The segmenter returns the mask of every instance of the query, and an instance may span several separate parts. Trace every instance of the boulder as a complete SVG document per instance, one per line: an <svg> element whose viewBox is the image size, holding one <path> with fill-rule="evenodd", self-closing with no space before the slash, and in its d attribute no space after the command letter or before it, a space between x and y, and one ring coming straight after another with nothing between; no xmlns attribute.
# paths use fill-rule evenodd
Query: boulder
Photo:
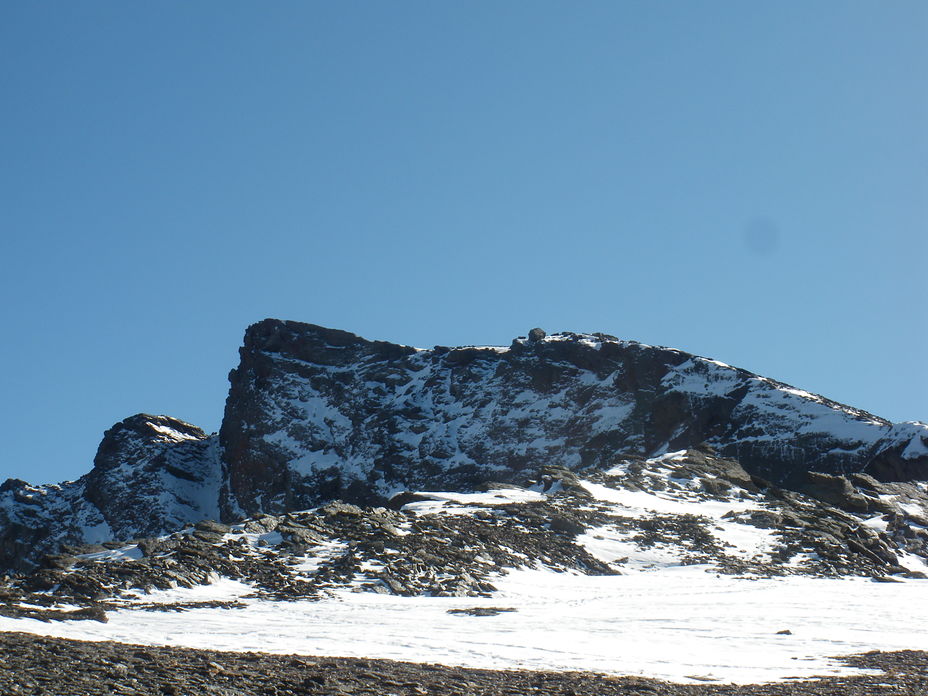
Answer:
<svg viewBox="0 0 928 696"><path fill-rule="evenodd" d="M864 513L870 511L870 504L865 497L856 492L849 479L845 477L810 471L806 473L805 481L798 487L799 491L816 499L849 512Z"/></svg>

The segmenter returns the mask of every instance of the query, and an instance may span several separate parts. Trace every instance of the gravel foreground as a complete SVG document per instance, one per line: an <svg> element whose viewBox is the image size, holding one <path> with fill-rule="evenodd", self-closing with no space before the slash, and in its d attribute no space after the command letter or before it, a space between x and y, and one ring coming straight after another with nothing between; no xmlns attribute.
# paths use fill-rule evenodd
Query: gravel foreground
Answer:
<svg viewBox="0 0 928 696"><path fill-rule="evenodd" d="M372 695L383 696L514 696L524 694L571 696L656 695L663 696L757 695L858 696L877 694L902 694L913 696L928 694L928 653L919 651L873 652L846 658L848 665L884 670L882 674L757 685L683 685L636 677L617 677L580 672L498 671L357 658L316 658L307 656L236 653L48 638L24 633L0 633L0 692L6 696L83 696L117 694L155 696L322 696Z"/></svg>

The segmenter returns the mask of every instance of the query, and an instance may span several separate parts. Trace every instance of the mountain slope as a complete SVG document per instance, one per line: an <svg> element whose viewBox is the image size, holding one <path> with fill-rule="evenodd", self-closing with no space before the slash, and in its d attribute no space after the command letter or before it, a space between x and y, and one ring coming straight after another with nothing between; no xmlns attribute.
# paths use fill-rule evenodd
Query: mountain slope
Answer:
<svg viewBox="0 0 928 696"><path fill-rule="evenodd" d="M638 674L686 683L710 680L744 682L854 673L829 656L872 650L926 649L928 554L928 496L922 483L881 484L861 475L858 496L877 512L844 511L814 498L769 486L762 487L736 462L701 451L681 451L647 459L625 458L608 470L577 473L547 466L516 486L497 485L480 492L419 491L395 498L392 508L364 508L337 502L312 510L249 519L233 526L205 521L161 537L102 548L70 549L76 555L50 557L39 571L0 584L0 629L64 637L229 650L387 658L501 669L589 670L618 674Z"/></svg>
<svg viewBox="0 0 928 696"><path fill-rule="evenodd" d="M576 471L609 470L629 456L648 457L707 443L724 456L736 459L750 474L860 511L872 504L848 480L809 475L865 472L882 481L928 480L928 426L920 423L893 424L870 414L709 359L600 334L545 334L539 329L503 348L479 347L416 349L308 324L268 319L247 328L239 366L230 373L230 390L219 435L210 437L194 426L163 416L135 415L106 432L91 471L76 482L41 487L10 479L0 487L0 568L25 570L59 546L156 536L208 517L231 523L249 516L307 509L337 499L358 504L382 504L404 490L471 490L487 481L519 483L549 464Z"/></svg>

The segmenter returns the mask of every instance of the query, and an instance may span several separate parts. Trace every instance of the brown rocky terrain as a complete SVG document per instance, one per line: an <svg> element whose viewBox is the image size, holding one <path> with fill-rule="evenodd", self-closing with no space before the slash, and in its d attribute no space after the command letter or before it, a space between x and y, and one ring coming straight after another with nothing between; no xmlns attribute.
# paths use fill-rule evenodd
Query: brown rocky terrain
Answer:
<svg viewBox="0 0 928 696"><path fill-rule="evenodd" d="M865 654L845 658L851 666L881 670L879 674L783 682L761 685L677 684L635 677L619 677L580 672L496 671L382 660L223 652L46 638L22 633L0 633L0 692L7 696L286 696L759 696L871 696L875 694L917 696L928 694L928 653L911 651Z"/></svg>

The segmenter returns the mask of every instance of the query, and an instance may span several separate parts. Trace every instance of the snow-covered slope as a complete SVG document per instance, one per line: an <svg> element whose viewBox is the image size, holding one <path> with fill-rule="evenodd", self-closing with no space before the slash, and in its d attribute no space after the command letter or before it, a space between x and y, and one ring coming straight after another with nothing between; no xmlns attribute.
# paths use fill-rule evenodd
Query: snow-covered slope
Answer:
<svg viewBox="0 0 928 696"><path fill-rule="evenodd" d="M0 585L0 629L86 639L248 651L377 657L491 668L595 671L649 676L684 682L756 682L854 672L831 657L872 650L928 649L928 635L922 629L928 617L928 494L919 483L881 484L864 475L859 493L877 512L841 511L815 498L774 488L761 488L737 463L700 451L680 451L647 459L623 458L608 470L574 473L562 468L545 467L521 487L502 486L468 493L421 491L395 499L392 510L332 503L317 509L252 519L230 526L206 522L157 539L51 559L41 571Z"/></svg>

